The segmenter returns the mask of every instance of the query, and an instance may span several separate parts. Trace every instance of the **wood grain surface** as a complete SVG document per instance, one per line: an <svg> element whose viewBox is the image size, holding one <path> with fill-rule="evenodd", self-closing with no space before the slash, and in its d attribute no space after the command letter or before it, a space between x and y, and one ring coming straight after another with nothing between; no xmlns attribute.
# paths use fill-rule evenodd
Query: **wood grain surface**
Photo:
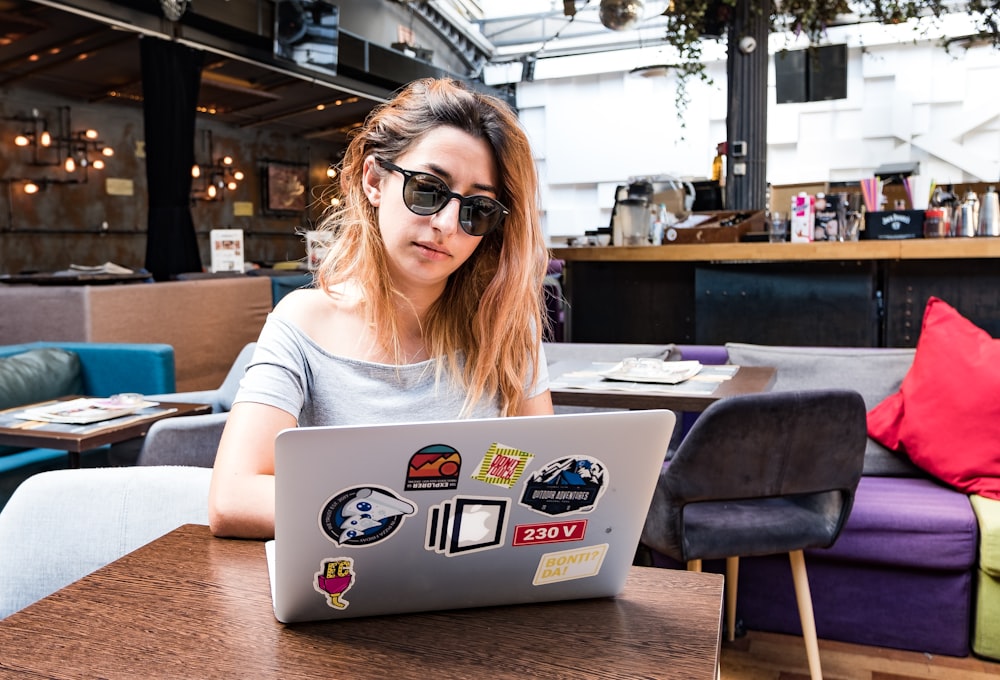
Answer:
<svg viewBox="0 0 1000 680"><path fill-rule="evenodd" d="M0 622L0 676L67 678L201 677L452 678L714 678L720 642L722 576L634 566L620 597L555 603L476 609L283 626L273 616L264 550L261 542L215 539L204 526L187 525Z"/></svg>

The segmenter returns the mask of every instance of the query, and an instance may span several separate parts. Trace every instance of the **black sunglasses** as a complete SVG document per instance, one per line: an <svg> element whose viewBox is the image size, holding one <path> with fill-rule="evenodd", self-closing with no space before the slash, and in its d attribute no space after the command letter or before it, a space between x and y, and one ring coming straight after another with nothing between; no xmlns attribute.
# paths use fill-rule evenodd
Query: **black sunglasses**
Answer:
<svg viewBox="0 0 1000 680"><path fill-rule="evenodd" d="M407 170L385 160L377 160L381 167L388 170L398 172L404 176L402 194L404 203L409 210L417 215L426 216L438 213L454 198L460 201L459 223L462 229L470 235L480 237L487 234L502 224L509 211L495 199L483 195L466 196L453 192L443 180L432 174Z"/></svg>

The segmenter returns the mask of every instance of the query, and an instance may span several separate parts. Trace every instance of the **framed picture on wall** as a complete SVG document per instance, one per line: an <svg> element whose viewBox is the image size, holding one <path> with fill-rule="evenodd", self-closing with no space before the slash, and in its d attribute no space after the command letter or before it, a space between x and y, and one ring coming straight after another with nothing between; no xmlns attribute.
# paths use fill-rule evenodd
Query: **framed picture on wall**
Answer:
<svg viewBox="0 0 1000 680"><path fill-rule="evenodd" d="M263 209L265 213L275 215L295 214L304 211L307 205L309 174L309 164L274 161L264 161L262 167Z"/></svg>

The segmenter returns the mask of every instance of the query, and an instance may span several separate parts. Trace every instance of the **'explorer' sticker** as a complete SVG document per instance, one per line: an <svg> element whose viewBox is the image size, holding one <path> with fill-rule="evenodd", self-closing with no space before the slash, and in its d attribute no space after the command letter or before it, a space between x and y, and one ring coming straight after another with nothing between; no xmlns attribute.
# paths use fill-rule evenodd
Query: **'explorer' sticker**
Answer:
<svg viewBox="0 0 1000 680"><path fill-rule="evenodd" d="M315 574L316 579L313 584L316 590L325 595L328 606L335 609L344 610L349 606L349 602L341 598L351 588L355 581L354 564L353 559L349 557L338 557L321 561L320 571Z"/></svg>
<svg viewBox="0 0 1000 680"><path fill-rule="evenodd" d="M577 456L557 459L534 473L526 479L525 486L520 503L540 513L554 516L577 512L590 512L595 508L598 500L606 488L608 475L604 464L598 460L587 456Z"/></svg>
<svg viewBox="0 0 1000 680"><path fill-rule="evenodd" d="M329 538L341 546L363 546L381 541L396 531L406 516L414 514L417 509L416 505L398 496L386 488L371 485L345 489L338 492L325 503L319 518L320 526Z"/></svg>
<svg viewBox="0 0 1000 680"><path fill-rule="evenodd" d="M411 456L406 474L405 491L422 490L451 490L457 488L461 469L461 455L457 450L450 446L442 444L436 444L422 448Z"/></svg>
<svg viewBox="0 0 1000 680"><path fill-rule="evenodd" d="M535 586L564 581L590 577L598 574L600 570L609 545L606 543L597 545L550 553L542 554L533 582Z"/></svg>

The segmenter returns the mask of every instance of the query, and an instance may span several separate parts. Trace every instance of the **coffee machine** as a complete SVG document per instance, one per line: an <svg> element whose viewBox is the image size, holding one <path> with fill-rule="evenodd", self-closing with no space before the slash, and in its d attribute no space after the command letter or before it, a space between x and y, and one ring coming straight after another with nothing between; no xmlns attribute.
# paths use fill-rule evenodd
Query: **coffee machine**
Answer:
<svg viewBox="0 0 1000 680"><path fill-rule="evenodd" d="M696 193L695 189L691 182L682 180L670 175L629 177L628 184L617 186L611 220L612 241L613 245L640 245L641 238L637 233L644 223L648 230L651 212L661 206L672 216L672 220L681 221L687 218L692 209Z"/></svg>

